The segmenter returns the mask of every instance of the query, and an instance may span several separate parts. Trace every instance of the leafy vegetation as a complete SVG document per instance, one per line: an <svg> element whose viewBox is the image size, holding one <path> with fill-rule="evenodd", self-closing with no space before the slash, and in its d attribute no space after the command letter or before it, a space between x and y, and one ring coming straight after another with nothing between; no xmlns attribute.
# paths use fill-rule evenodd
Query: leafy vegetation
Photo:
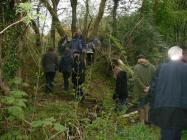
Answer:
<svg viewBox="0 0 187 140"><path fill-rule="evenodd" d="M115 113L115 103L112 99L115 84L115 80L112 73L114 61L120 58L125 63L121 68L128 72L129 84L129 105L127 111L136 109L132 92L133 82L131 79L133 76L133 65L136 64L136 58L138 54L143 53L149 61L156 65L165 60L167 47L179 45L186 51L187 43L187 8L186 0L132 0L132 4L122 0L101 0L97 8L91 6L97 4L90 0L85 0L85 2L68 0L69 5L58 0L30 0L13 1L1 0L2 7L0 11L1 20L0 25L0 139L5 140L44 140L64 140L62 139L72 140L159 140L159 129L154 126L146 126L138 123L138 114L131 117L124 117L122 113ZM96 47L95 54L94 63L86 68L86 80L82 87L85 93L85 100L81 102L75 100L74 95L73 85L69 84L72 90L66 92L62 90L62 77L60 73L56 74L54 86L54 93L48 96L44 96L44 75L41 66L41 59L48 47L53 46L57 48L58 41L66 34L70 37L78 27L83 31L83 35L87 42L97 36L101 42L101 47ZM185 130L183 133L183 140L187 138ZM132 5L137 6L133 11ZM60 18L65 16L65 20ZM72 18L69 12L72 12ZM67 7L60 7L63 5Z"/></svg>

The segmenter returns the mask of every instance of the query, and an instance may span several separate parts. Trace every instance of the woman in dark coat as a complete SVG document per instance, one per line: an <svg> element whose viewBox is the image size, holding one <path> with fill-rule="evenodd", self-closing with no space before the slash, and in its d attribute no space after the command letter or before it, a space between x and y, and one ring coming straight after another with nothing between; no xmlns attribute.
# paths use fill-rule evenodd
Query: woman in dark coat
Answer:
<svg viewBox="0 0 187 140"><path fill-rule="evenodd" d="M117 67L116 65L114 69L114 74L116 78L115 95L114 93L113 98L116 102L117 109L120 111L122 111L122 109L126 106L126 102L128 95L128 91L127 78L127 74L123 69L122 71L122 67L121 69L118 63Z"/></svg>

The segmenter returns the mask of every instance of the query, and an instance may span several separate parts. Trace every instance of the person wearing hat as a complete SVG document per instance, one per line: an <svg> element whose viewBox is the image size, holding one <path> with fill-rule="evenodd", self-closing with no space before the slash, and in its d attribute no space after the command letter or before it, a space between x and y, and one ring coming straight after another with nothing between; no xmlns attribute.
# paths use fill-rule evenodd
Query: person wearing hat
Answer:
<svg viewBox="0 0 187 140"><path fill-rule="evenodd" d="M133 93L137 102L138 102L139 117L140 123L145 124L146 122L147 124L149 120L148 119L149 106L148 101L149 101L148 97L150 97L147 95L149 90L150 83L154 74L155 70L155 69L154 65L149 62L145 57L144 55L140 54L137 58L137 63L134 67L134 75L133 80L134 78L134 84Z"/></svg>
<svg viewBox="0 0 187 140"><path fill-rule="evenodd" d="M181 134L182 130L187 128L187 64L182 61L183 57L182 50L179 46L174 46L169 49L168 52L169 61L160 65L153 79L150 89L150 94L152 98L151 100L150 111L150 121L154 124L160 127L161 129L160 136L161 134L161 140L180 140L181 138Z"/></svg>

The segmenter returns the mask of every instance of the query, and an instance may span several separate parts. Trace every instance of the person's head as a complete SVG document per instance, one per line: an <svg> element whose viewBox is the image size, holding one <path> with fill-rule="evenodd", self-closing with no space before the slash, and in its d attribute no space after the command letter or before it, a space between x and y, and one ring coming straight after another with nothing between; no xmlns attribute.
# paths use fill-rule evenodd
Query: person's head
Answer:
<svg viewBox="0 0 187 140"><path fill-rule="evenodd" d="M124 65L123 61L121 59L117 59L117 64L118 66L123 65Z"/></svg>
<svg viewBox="0 0 187 140"><path fill-rule="evenodd" d="M118 66L116 65L113 70L114 76L117 77L117 75L118 75L121 70L122 72L122 69Z"/></svg>
<svg viewBox="0 0 187 140"><path fill-rule="evenodd" d="M82 34L81 30L79 29L77 29L77 32L79 36Z"/></svg>
<svg viewBox="0 0 187 140"><path fill-rule="evenodd" d="M175 61L182 60L183 56L183 50L178 46L175 46L171 47L168 51L168 56L170 60Z"/></svg>
<svg viewBox="0 0 187 140"><path fill-rule="evenodd" d="M53 47L49 47L48 50L48 52L54 52L54 48Z"/></svg>
<svg viewBox="0 0 187 140"><path fill-rule="evenodd" d="M145 56L143 54L139 54L137 57L137 60L141 59L145 59Z"/></svg>
<svg viewBox="0 0 187 140"><path fill-rule="evenodd" d="M73 35L73 38L75 38L79 37L79 33L77 32L76 31Z"/></svg>
<svg viewBox="0 0 187 140"><path fill-rule="evenodd" d="M143 54L139 54L137 57L137 63L139 64L143 64L147 62L147 61L144 55Z"/></svg>
<svg viewBox="0 0 187 140"><path fill-rule="evenodd" d="M114 63L113 67L114 66L113 72L115 77L117 77L118 74L121 70L122 72L121 65L123 65L124 64L121 59L115 59Z"/></svg>

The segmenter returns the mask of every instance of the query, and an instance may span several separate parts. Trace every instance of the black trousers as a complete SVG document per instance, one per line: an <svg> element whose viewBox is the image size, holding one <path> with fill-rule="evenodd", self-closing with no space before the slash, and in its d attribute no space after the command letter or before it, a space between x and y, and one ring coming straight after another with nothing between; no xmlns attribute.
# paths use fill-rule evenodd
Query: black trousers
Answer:
<svg viewBox="0 0 187 140"><path fill-rule="evenodd" d="M161 128L161 140L181 140L181 133L182 129L178 128Z"/></svg>
<svg viewBox="0 0 187 140"><path fill-rule="evenodd" d="M92 64L90 63L93 63L94 58L94 54L92 53L87 53L87 64L90 65Z"/></svg>
<svg viewBox="0 0 187 140"><path fill-rule="evenodd" d="M70 72L63 72L64 85L64 89L67 90L68 90L69 86L69 81L68 80L71 74Z"/></svg>
<svg viewBox="0 0 187 140"><path fill-rule="evenodd" d="M45 74L46 82L45 89L45 93L47 93L52 92L53 88L53 83L55 75L55 72L46 72Z"/></svg>

